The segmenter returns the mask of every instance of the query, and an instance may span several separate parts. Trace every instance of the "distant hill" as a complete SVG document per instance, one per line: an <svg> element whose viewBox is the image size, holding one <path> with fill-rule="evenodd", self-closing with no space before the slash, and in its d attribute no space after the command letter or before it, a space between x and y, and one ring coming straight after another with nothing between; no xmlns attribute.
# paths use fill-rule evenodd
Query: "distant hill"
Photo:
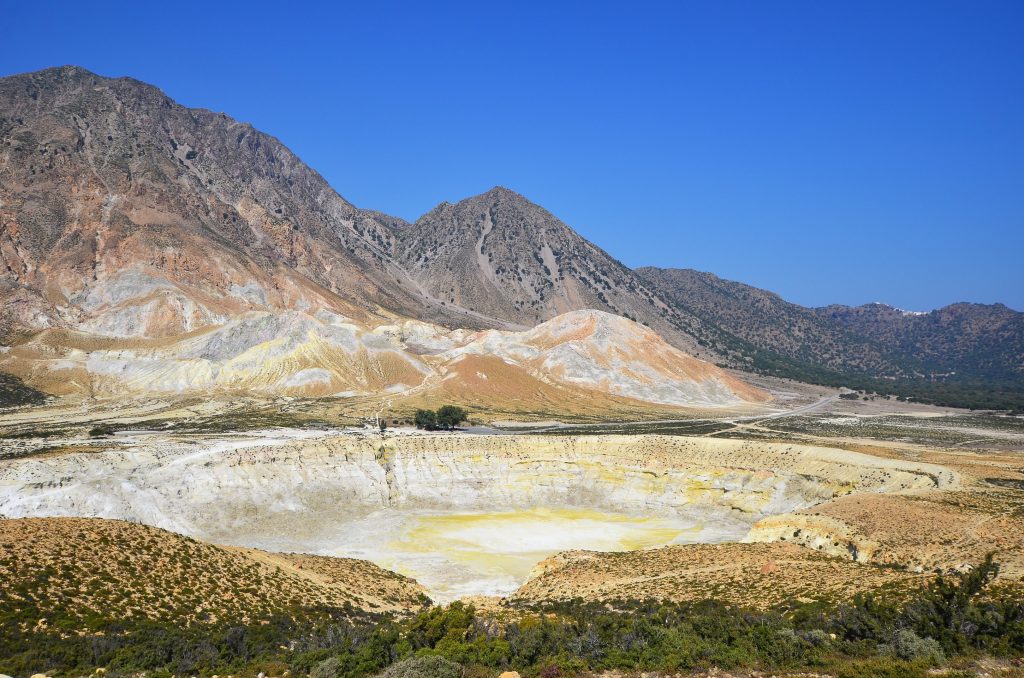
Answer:
<svg viewBox="0 0 1024 678"><path fill-rule="evenodd" d="M917 396L931 401L978 406L1012 406L1024 403L1019 394L1024 393L1024 315L1001 304L990 305L959 303L928 312L908 312L878 303L856 307L840 306L809 308L788 302L774 293L693 270L646 267L636 270L646 283L677 308L699 320L698 341L720 355L727 363L760 372L809 381Z"/></svg>
<svg viewBox="0 0 1024 678"><path fill-rule="evenodd" d="M928 312L907 312L879 303L856 307L830 306L814 310L825 321L853 334L875 342L897 361L918 368L915 376L929 378L986 379L995 381L1024 379L1024 315L1001 304L988 305L967 303L958 303Z"/></svg>

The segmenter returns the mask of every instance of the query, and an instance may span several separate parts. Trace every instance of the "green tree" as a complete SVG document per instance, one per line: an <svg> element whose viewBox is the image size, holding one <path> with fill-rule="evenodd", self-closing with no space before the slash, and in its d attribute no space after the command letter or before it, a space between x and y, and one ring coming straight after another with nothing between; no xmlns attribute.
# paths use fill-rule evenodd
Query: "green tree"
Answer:
<svg viewBox="0 0 1024 678"><path fill-rule="evenodd" d="M430 431L438 429L437 414L431 410L418 409L415 414L414 421L417 428Z"/></svg>
<svg viewBox="0 0 1024 678"><path fill-rule="evenodd" d="M468 414L465 409L452 405L444 405L437 410L436 416L437 426L451 430L467 419Z"/></svg>

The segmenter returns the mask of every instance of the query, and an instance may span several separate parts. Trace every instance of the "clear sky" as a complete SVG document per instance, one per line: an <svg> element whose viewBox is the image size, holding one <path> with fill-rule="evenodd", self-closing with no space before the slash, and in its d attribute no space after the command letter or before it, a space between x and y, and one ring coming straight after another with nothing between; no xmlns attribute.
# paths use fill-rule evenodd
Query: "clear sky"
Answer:
<svg viewBox="0 0 1024 678"><path fill-rule="evenodd" d="M960 300L1003 303L1024 310L1024 1L892 2L534 2L276 2L5 2L0 12L0 75L74 63L108 76L129 75L156 85L183 104L223 111L278 137L355 204L413 219L442 200L454 201L500 184L522 193L630 266L693 267L775 291L806 305L882 301L916 311Z"/></svg>

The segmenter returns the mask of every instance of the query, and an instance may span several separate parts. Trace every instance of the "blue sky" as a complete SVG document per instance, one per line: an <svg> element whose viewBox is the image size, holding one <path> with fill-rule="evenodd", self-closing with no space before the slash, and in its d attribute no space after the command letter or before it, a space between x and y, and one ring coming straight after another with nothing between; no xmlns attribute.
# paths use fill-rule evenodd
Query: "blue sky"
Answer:
<svg viewBox="0 0 1024 678"><path fill-rule="evenodd" d="M412 219L442 200L454 201L501 184L525 194L628 265L689 266L775 291L801 304L885 302L916 311L958 301L1001 302L1024 308L1024 2L721 2L444 3L187 3L4 3L0 75L71 63L111 76L128 75L157 85L182 104L223 111L280 138L353 203Z"/></svg>

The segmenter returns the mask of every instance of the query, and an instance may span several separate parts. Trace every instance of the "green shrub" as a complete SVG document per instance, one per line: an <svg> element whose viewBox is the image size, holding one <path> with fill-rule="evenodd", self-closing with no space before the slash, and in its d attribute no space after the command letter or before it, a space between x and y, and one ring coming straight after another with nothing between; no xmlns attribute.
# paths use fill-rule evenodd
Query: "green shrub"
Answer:
<svg viewBox="0 0 1024 678"><path fill-rule="evenodd" d="M419 429L424 429L430 431L438 429L437 422L436 413L431 410L418 409L415 414L414 418L415 426Z"/></svg>
<svg viewBox="0 0 1024 678"><path fill-rule="evenodd" d="M411 657L391 665L381 674L381 678L462 678L464 670L461 665L437 655L424 655ZM325 676L312 676L312 678L328 678Z"/></svg>
<svg viewBox="0 0 1024 678"><path fill-rule="evenodd" d="M343 674L343 667L339 657L331 657L316 665L310 673L310 678L340 678Z"/></svg>
<svg viewBox="0 0 1024 678"><path fill-rule="evenodd" d="M437 410L436 418L438 426L452 430L467 419L468 413L463 408L452 405L444 405Z"/></svg>
<svg viewBox="0 0 1024 678"><path fill-rule="evenodd" d="M41 571L38 580L22 581L9 589L27 602L0 607L0 673L26 676L43 669L49 674L85 675L98 665L123 674L166 670L176 675L222 674L253 675L271 662L289 666L293 676L311 675L315 678L359 678L384 673L387 678L491 676L511 668L526 676L656 672L684 674L713 665L725 670L780 672L807 670L852 678L883 676L926 676L932 667L949 659L1024 656L1024 603L1018 589L986 589L996 567L989 559L969 573L937 579L902 602L890 596L862 596L850 604L793 603L765 613L709 601L678 603L658 600L566 601L521 608L500 626L478 616L473 606L457 602L445 607L433 607L403 621L344 608L302 608L297 602L291 612L243 624L200 623L182 626L173 622L74 616L74 606L49 618L50 630L35 628L39 610L31 602L56 572ZM80 628L90 631L83 636L68 632Z"/></svg>
<svg viewBox="0 0 1024 678"><path fill-rule="evenodd" d="M941 645L935 640L931 638L922 638L910 629L899 629L895 632L891 647L894 654L901 659L909 661L915 661L919 660L935 664L941 663L946 660Z"/></svg>
<svg viewBox="0 0 1024 678"><path fill-rule="evenodd" d="M452 405L444 405L436 411L421 409L416 411L414 421L417 428L433 431L439 429L452 430L468 418L468 412L460 407Z"/></svg>

